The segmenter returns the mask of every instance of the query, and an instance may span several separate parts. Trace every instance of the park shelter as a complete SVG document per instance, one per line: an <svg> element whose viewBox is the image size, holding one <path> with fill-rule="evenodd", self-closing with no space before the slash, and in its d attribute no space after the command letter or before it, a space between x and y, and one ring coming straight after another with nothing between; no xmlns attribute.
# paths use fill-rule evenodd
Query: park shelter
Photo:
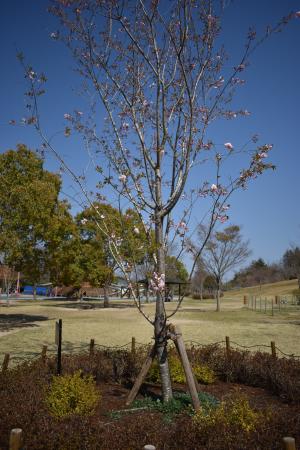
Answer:
<svg viewBox="0 0 300 450"><path fill-rule="evenodd" d="M171 278L167 277L165 281L165 287L166 285L165 294L165 301L171 301L172 298L174 293L178 294L179 297L184 293L185 289L184 290L185 287L190 285L190 283L188 282L184 282L178 278ZM138 284L143 284L148 291L149 285L149 280L147 279L143 279L138 281Z"/></svg>

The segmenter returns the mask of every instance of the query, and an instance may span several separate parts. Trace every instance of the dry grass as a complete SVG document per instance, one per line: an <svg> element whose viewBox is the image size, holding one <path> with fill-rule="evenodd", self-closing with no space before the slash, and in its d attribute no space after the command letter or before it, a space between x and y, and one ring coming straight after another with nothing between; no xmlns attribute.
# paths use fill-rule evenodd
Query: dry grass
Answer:
<svg viewBox="0 0 300 450"><path fill-rule="evenodd" d="M122 307L105 309L101 308L90 310L79 310L76 303L51 300L32 302L20 300L11 306L0 308L0 358L8 351L13 357L27 358L34 352L39 352L44 343L54 350L54 322L60 317L63 321L63 333L64 351L77 351L78 347L87 345L92 337L96 343L109 346L122 345L130 342L133 335L139 343L150 343L153 333L152 326L143 318L130 302L122 303ZM249 310L243 307L242 299L245 292L251 292L247 290L228 292L222 300L222 312L216 314L214 300L203 301L186 299L177 315L171 321L181 326L185 341L196 341L204 344L216 342L224 339L226 335L230 336L231 340L246 345L269 344L271 340L275 340L277 346L287 353L300 354L299 344L300 338L300 308L288 308L276 311L274 316ZM295 281L278 283L274 286L273 294L288 294L295 288ZM144 305L144 311L153 317L154 309L154 304ZM271 295L271 285L264 285L261 291L263 295ZM169 303L165 306L169 310L175 306ZM120 301L113 302L119 305Z"/></svg>
<svg viewBox="0 0 300 450"><path fill-rule="evenodd" d="M292 293L292 291L298 289L298 282L297 278L292 280L282 281L276 283L264 284L256 286L250 287L245 288L228 292L226 296L227 297L235 298L240 297L244 295L260 295L270 297L277 295L287 295Z"/></svg>

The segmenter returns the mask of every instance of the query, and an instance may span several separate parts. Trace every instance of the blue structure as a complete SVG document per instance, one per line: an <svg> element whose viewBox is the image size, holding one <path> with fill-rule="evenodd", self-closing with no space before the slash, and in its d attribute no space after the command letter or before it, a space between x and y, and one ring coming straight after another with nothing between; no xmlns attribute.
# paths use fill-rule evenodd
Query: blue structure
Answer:
<svg viewBox="0 0 300 450"><path fill-rule="evenodd" d="M36 286L36 294L42 296L48 296L50 292L51 288L50 286ZM23 293L27 295L33 295L34 291L34 286L26 285L28 286L24 286L24 288Z"/></svg>

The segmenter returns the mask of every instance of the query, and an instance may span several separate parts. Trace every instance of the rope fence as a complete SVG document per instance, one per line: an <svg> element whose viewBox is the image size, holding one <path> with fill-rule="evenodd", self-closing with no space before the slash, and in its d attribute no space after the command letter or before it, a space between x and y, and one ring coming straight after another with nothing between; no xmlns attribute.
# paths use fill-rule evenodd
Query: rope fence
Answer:
<svg viewBox="0 0 300 450"><path fill-rule="evenodd" d="M135 337L132 337L132 340L122 345L109 346L95 343L95 339L91 339L89 343L83 343L79 345L72 345L66 344L64 349L62 347L62 355L64 356L85 354L91 356L98 350L111 351L109 352L120 351L127 351L133 354L142 349L148 349L151 345L151 343L143 343L136 341ZM246 351L253 351L253 349L268 349L272 356L277 357L279 353L283 357L293 359L300 359L300 356L293 353L287 353L277 346L273 340L268 344L259 344L249 345L249 346L230 340L230 337L226 336L225 339L210 343L203 343L193 340L186 340L184 343L193 347L197 347L201 348L213 346L224 346L227 353L233 350L241 348ZM57 357L57 347L54 345L51 346L43 345L41 352L27 352L22 356L18 355L14 356L7 353L0 355L2 361L2 372L6 371L11 363L15 366L24 363L29 363L41 359L45 361L47 357Z"/></svg>

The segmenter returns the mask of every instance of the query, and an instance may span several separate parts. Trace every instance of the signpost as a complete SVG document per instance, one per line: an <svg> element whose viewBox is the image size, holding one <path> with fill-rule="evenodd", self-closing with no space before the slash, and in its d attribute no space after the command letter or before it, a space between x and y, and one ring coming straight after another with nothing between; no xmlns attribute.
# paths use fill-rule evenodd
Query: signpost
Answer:
<svg viewBox="0 0 300 450"><path fill-rule="evenodd" d="M57 375L60 375L61 373L61 359L62 339L62 319L58 319L60 320L56 321L55 328L55 343L57 346L57 372L56 370Z"/></svg>

